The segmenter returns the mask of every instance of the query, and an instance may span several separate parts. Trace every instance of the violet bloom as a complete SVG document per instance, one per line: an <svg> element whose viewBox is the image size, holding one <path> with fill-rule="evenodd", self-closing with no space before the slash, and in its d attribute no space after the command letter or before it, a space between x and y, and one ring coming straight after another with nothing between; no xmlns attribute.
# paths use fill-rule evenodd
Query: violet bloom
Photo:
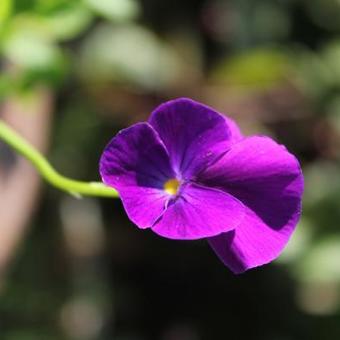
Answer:
<svg viewBox="0 0 340 340"><path fill-rule="evenodd" d="M207 238L210 245L223 262L236 274L251 268L270 262L280 254L295 228L301 212L301 198L303 190L303 176L297 159L282 146L269 138L260 136L243 137L235 123L208 107L189 99L182 98L167 102L157 107L147 122L138 123L119 132L106 147L100 161L100 172L104 183L117 189L129 218L141 229L149 228L161 236L173 239L189 240Z"/></svg>

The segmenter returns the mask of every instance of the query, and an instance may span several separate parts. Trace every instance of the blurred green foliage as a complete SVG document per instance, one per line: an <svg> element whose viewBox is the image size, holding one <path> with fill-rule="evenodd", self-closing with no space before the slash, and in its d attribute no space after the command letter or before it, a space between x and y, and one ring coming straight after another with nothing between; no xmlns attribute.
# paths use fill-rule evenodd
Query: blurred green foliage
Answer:
<svg viewBox="0 0 340 340"><path fill-rule="evenodd" d="M72 48L66 42L75 40L85 32L98 15L104 16L113 22L122 22L132 19L138 15L139 9L138 3L132 0L115 1L101 0L96 1L86 0L73 0L19 1L3 0L0 6L0 50L2 55L9 64L8 67L14 66L20 69L20 74L11 75L9 80L1 80L0 97L12 91L17 91L21 89L26 89L38 82L56 86L60 84L69 72L69 67L73 67Z"/></svg>
<svg viewBox="0 0 340 340"><path fill-rule="evenodd" d="M292 66L287 54L274 49L256 49L240 54L230 57L221 65L214 70L213 81L220 82L225 82L230 86L241 86L245 88L261 89L262 90L292 77Z"/></svg>

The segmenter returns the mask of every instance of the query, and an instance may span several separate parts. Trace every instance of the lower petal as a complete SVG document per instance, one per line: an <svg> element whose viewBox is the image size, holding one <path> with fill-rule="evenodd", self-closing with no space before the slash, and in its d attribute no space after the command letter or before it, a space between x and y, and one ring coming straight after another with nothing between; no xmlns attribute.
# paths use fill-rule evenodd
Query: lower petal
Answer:
<svg viewBox="0 0 340 340"><path fill-rule="evenodd" d="M152 228L153 231L162 236L172 239L182 239L184 240L205 238L221 234L221 233L235 229L242 221L244 214L244 207L242 203L232 196L219 190L208 188L194 184L186 184L181 190L179 197L173 202L169 204L163 215L159 219Z"/></svg>
<svg viewBox="0 0 340 340"><path fill-rule="evenodd" d="M303 177L300 166L296 158L283 147L269 138L263 137L249 137L233 145L231 149L216 163L201 174L200 181L205 185L217 188L234 196L244 204L246 213L242 222L234 232L224 234L209 240L216 253L229 268L236 273L270 262L279 256L295 228L301 213L301 201L303 190Z"/></svg>
<svg viewBox="0 0 340 340"><path fill-rule="evenodd" d="M288 242L291 235L300 216L301 206L299 205L295 212L283 227L279 229L275 229L268 225L257 215L251 209L246 208L245 216L241 224L234 230L208 239L209 243L217 255L227 267L235 273L241 273L249 269L266 264L278 257Z"/></svg>
<svg viewBox="0 0 340 340"><path fill-rule="evenodd" d="M170 195L165 194L164 191L153 188L143 187L128 187L119 193L126 212L130 220L136 224L139 228L143 229L151 227L164 211L168 200Z"/></svg>

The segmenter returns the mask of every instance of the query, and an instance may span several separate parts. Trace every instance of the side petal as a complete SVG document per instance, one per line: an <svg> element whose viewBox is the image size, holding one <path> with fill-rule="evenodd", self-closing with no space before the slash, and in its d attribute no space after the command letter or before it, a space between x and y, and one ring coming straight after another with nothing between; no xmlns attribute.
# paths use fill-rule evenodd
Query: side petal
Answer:
<svg viewBox="0 0 340 340"><path fill-rule="evenodd" d="M185 179L190 179L205 166L216 159L229 148L232 142L232 131L228 124L228 120L223 116L212 109L204 105L187 98L182 98L163 103L151 115L149 122L155 129L164 143L169 153L170 159L175 171Z"/></svg>
<svg viewBox="0 0 340 340"><path fill-rule="evenodd" d="M232 230L240 224L243 218L244 212L243 204L229 194L217 190L204 187L192 183L183 185L179 195L168 207L164 213L154 225L151 230L162 236L172 239L180 239L184 240L204 238L220 234L224 232Z"/></svg>
<svg viewBox="0 0 340 340"><path fill-rule="evenodd" d="M236 144L220 159L208 169L200 174L199 182L205 185L220 189L238 198L246 207L245 217L235 231L210 239L209 242L218 255L230 269L237 273L272 261L282 252L297 224L301 211L301 202L303 190L303 178L300 166L296 158L283 147L269 138L263 137L249 137Z"/></svg>
<svg viewBox="0 0 340 340"><path fill-rule="evenodd" d="M131 220L141 228L151 227L164 210L168 199L168 195L164 194L163 185L169 179L174 177L175 175L171 167L167 152L162 142L155 131L148 123L139 123L119 132L109 143L106 147L100 159L100 173L104 183L117 189L120 195L127 213Z"/></svg>

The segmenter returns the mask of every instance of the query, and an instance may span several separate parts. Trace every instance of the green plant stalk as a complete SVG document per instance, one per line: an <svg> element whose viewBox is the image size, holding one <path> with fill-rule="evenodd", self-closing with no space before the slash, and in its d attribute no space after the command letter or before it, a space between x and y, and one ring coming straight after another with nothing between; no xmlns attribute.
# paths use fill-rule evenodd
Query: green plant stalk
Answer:
<svg viewBox="0 0 340 340"><path fill-rule="evenodd" d="M50 184L55 187L77 197L80 197L84 195L89 196L112 197L119 197L117 191L107 186L100 182L84 182L70 179L58 173L50 164L42 154L4 122L5 121L0 120L0 140L2 140L13 148L17 152L31 162L44 179Z"/></svg>

